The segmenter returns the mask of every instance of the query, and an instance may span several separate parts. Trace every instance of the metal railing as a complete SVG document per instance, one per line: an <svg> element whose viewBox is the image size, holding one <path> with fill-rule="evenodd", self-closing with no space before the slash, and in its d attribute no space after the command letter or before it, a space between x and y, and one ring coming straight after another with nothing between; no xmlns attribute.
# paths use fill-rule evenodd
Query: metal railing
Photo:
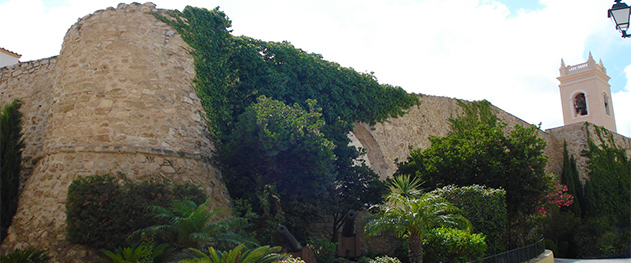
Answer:
<svg viewBox="0 0 631 263"><path fill-rule="evenodd" d="M542 237L540 240L530 245L515 249L504 252L490 256L478 259L474 261L466 262L469 263L481 262L486 263L517 263L524 262L528 261L537 257L545 251L544 240Z"/></svg>

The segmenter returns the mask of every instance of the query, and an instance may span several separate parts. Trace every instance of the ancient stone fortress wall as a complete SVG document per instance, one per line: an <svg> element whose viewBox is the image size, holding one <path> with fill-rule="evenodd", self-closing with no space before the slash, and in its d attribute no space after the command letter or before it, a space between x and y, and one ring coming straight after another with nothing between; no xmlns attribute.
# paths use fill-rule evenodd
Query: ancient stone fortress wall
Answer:
<svg viewBox="0 0 631 263"><path fill-rule="evenodd" d="M0 70L0 103L6 103L17 97L24 101L26 142L25 161L34 168L21 193L18 210L8 236L2 244L2 252L32 246L43 248L52 254L57 262L95 262L94 253L79 246L72 246L65 241L65 203L68 186L78 176L123 172L129 179L137 181L152 178L167 178L178 181L200 184L209 192L216 206L229 206L229 198L220 173L211 162L212 145L207 136L206 124L201 116L203 109L190 81L195 75L193 58L187 50L188 46L171 27L156 19L150 12L164 12L151 3L141 4L135 3L97 11L82 18L67 31L59 57L24 63Z"/></svg>
<svg viewBox="0 0 631 263"><path fill-rule="evenodd" d="M25 148L22 155L23 161L23 179L28 178L32 172L34 165L34 158L37 154L42 152L46 128L47 119L49 115L50 106L52 99L53 75L57 62L57 57L49 58L21 63L6 67L0 68L0 106L10 102L14 99L18 98L23 100L21 111L24 115L23 124L23 131L25 138Z"/></svg>
<svg viewBox="0 0 631 263"><path fill-rule="evenodd" d="M409 147L426 149L431 146L429 136L446 136L450 130L449 118L458 116L462 111L457 99L435 96L424 95L419 97L421 104L413 107L404 116L371 126L364 123L355 124L353 134L367 152L366 154L372 168L383 179L393 175L397 168L394 160L405 161L410 152ZM496 107L493 107L495 114L507 124L507 132L517 124L526 126L530 124ZM538 135L548 141L549 135L542 131ZM549 155L553 148L548 145L545 151Z"/></svg>
<svg viewBox="0 0 631 263"><path fill-rule="evenodd" d="M355 124L352 136L355 145L365 149L367 162L372 169L379 175L381 179L385 179L393 175L397 170L396 161L405 161L410 152L409 147L426 149L431 146L429 136L446 136L450 130L448 119L459 115L462 111L457 99L434 96L424 95L419 98L422 105L410 109L406 115L371 126L364 123ZM546 171L557 175L561 173L563 161L563 141L567 142L568 150L577 160L577 164L581 178L585 180L588 176L587 165L587 158L581 156L581 152L587 148L587 136L591 136L595 142L599 143L592 125L587 126L584 122L542 131L539 131L537 136L546 140L546 147L543 152L548 156ZM511 114L499 108L493 106L494 113L507 124L505 132L509 132L516 125L526 126L530 124ZM631 138L614 133L615 144L627 150L627 155L631 158Z"/></svg>
<svg viewBox="0 0 631 263"><path fill-rule="evenodd" d="M563 145L566 141L568 152L569 154L573 155L576 160L580 178L584 182L588 177L587 162L589 158L582 156L581 152L587 149L588 145L588 138L590 137L596 144L600 144L600 140L598 137L593 124L583 123L575 123L548 130L545 131L550 135L550 140L548 140L548 144L552 145L554 151L560 157L554 162L558 167L559 175L562 168L562 161ZM612 133L616 145L626 150L627 157L631 158L631 138L626 137L616 133Z"/></svg>

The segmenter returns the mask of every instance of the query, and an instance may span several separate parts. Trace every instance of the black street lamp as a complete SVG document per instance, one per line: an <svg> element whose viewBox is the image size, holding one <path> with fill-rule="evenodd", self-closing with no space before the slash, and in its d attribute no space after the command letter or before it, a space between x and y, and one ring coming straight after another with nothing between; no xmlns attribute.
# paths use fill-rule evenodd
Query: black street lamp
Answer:
<svg viewBox="0 0 631 263"><path fill-rule="evenodd" d="M629 22L631 14L631 8L625 3L621 3L620 0L615 0L615 4L608 11L608 17L612 19L616 27L616 29L622 32L622 37L625 38L631 37L631 35L628 35L626 31L629 27Z"/></svg>

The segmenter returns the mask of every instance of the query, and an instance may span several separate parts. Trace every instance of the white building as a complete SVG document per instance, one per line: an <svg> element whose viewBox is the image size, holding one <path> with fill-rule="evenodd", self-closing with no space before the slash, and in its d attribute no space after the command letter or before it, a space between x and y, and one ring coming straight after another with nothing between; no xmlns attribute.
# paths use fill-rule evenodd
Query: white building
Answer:
<svg viewBox="0 0 631 263"><path fill-rule="evenodd" d="M13 65L19 63L19 58L22 56L18 54L5 49L0 47L0 68L3 67Z"/></svg>

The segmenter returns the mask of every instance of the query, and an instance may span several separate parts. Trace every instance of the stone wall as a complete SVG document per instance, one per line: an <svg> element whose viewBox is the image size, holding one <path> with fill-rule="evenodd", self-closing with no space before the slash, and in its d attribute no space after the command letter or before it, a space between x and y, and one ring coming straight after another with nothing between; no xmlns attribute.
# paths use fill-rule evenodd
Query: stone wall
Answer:
<svg viewBox="0 0 631 263"><path fill-rule="evenodd" d="M17 98L23 99L24 127L26 146L24 153L24 177L17 215L7 237L0 247L3 252L33 246L48 250L54 257L55 262L96 262L95 251L65 242L65 200L69 183L79 176L123 172L133 181L167 178L176 181L200 184L211 196L216 206L229 206L229 198L220 173L210 158L213 146L207 135L206 121L201 117L203 109L190 81L195 77L193 57L187 52L188 46L175 30L155 18L150 12L163 12L150 3L143 4L133 3L97 11L81 19L68 30L59 56L0 68L0 105ZM351 137L368 151L366 157L372 168L384 179L396 172L395 160L404 161L409 154L409 147L426 148L430 146L428 136L446 136L450 129L447 119L462 113L457 99L432 96L421 96L421 106L411 108L405 116L371 126L358 122ZM547 171L559 174L561 168L563 140L567 140L570 151L578 160L581 176L585 178L585 160L578 154L586 147L588 130L585 125L577 124L539 132L539 136L548 142L545 152L550 156ZM515 124L528 125L524 121L498 108L494 108L495 113L507 123L507 133ZM628 149L631 157L631 139L615 134L616 143Z"/></svg>
<svg viewBox="0 0 631 263"><path fill-rule="evenodd" d="M20 99L24 102L20 111L24 114L23 125L23 130L26 146L23 152L23 179L26 180L31 173L34 166L34 159L37 154L42 152L46 128L47 120L49 116L50 105L52 100L53 75L57 62L57 56L40 60L21 63L11 66L0 68L0 106L10 102L14 99Z"/></svg>
<svg viewBox="0 0 631 263"><path fill-rule="evenodd" d="M396 160L404 162L409 155L409 145L414 149L419 148L425 149L431 146L429 136L446 136L450 130L448 119L453 116L457 116L463 112L458 104L458 99L443 97L424 95L420 97L421 105L410 109L406 115L398 118L390 119L385 122L370 126L364 123L355 124L353 134L356 141L355 145L366 149L366 157L372 169L379 174L381 179L385 179L393 175L396 170ZM579 154L586 148L588 132L584 123L575 124L538 132L538 137L546 139L546 147L543 152L548 156L548 162L546 168L547 172L560 175L563 161L563 141L567 141L569 153L574 155L577 160L577 165L582 179L587 178L587 159ZM505 132L509 132L515 125L531 125L508 112L493 106L494 113L507 124ZM614 133L615 144L627 150L627 155L631 157L631 139L618 134ZM592 125L590 134L597 143L598 142Z"/></svg>
<svg viewBox="0 0 631 263"><path fill-rule="evenodd" d="M575 123L569 125L547 130L546 131L550 136L548 143L551 147L556 158L551 158L549 162L553 163L555 170L549 168L550 172L555 172L555 174L560 174L562 167L563 145L565 141L567 144L568 153L575 157L580 178L584 182L588 177L587 163L588 158L581 155L582 151L587 149L589 136L597 145L601 143L592 124L584 123ZM627 157L631 158L631 138L626 137L612 132L615 144L619 147L626 149Z"/></svg>
<svg viewBox="0 0 631 263"><path fill-rule="evenodd" d="M18 210L1 249L5 251L33 246L45 249L53 255L56 262L96 262L96 252L65 242L65 201L69 183L79 176L121 172L134 181L165 178L175 181L199 184L209 193L216 207L229 207L229 198L220 173L210 158L213 147L207 135L206 121L201 117L203 109L190 81L195 77L193 58L187 50L188 46L171 27L156 19L150 12L163 12L150 3L144 4L135 3L97 11L82 18L67 31L59 57L25 63L2 69L0 83L0 102L5 103L16 97L24 100L25 128L27 146L25 153L25 165L32 167L32 172L25 183L19 199Z"/></svg>
<svg viewBox="0 0 631 263"><path fill-rule="evenodd" d="M436 96L424 95L419 97L421 104L410 109L406 115L398 118L390 119L383 123L379 123L373 126L363 123L355 124L353 133L362 146L366 149L371 168L380 175L380 178L384 179L392 175L397 169L395 160L405 161L409 154L409 145L414 149L419 148L425 149L431 146L429 136L446 136L450 130L449 118L457 116L463 112L458 103L458 99ZM530 125L524 121L496 107L492 107L495 114L507 124L506 132L510 131L515 125ZM555 151L549 143L544 152L549 155ZM547 140L551 137L546 132L540 131L539 136Z"/></svg>

